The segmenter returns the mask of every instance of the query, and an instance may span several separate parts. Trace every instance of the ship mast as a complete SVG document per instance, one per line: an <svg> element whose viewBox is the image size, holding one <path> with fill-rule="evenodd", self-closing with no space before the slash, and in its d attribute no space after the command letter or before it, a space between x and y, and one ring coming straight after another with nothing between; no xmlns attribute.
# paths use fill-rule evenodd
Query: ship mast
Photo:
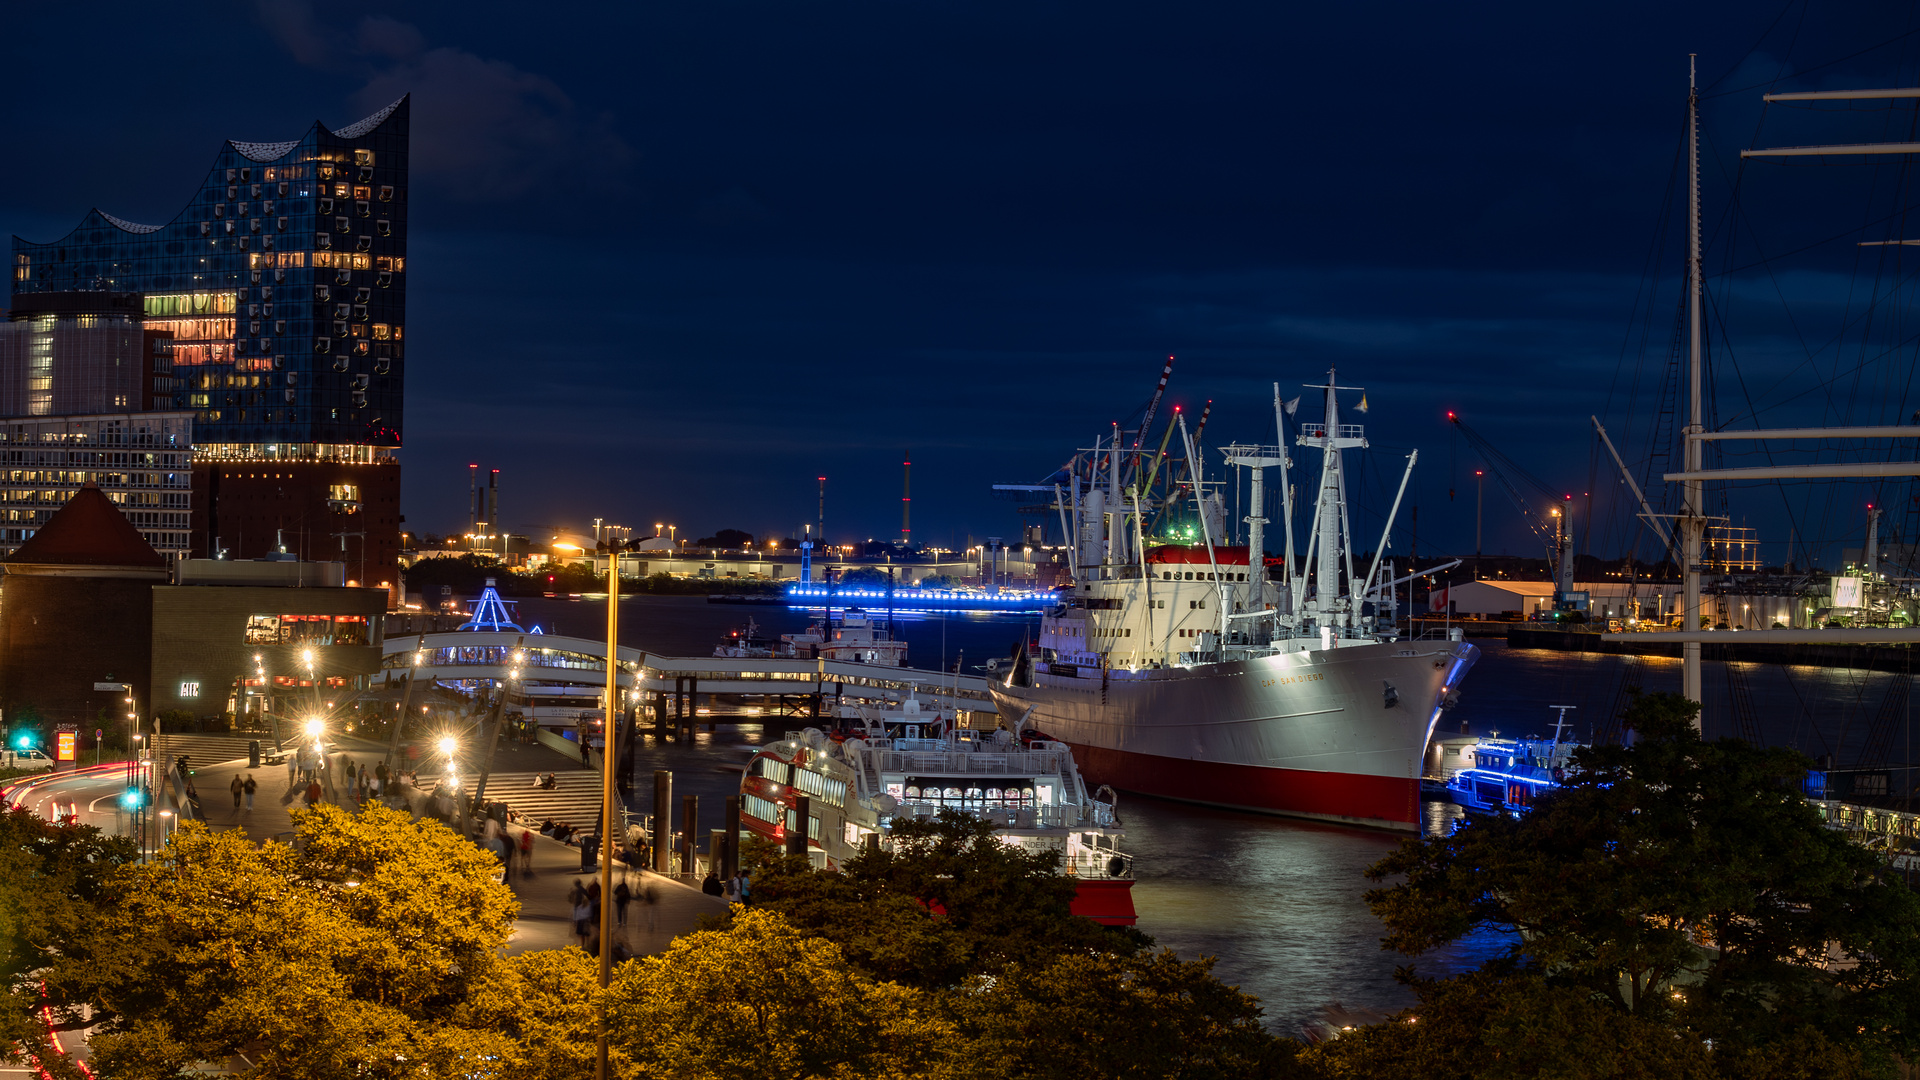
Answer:
<svg viewBox="0 0 1920 1080"><path fill-rule="evenodd" d="M1701 594L1700 567L1704 514L1703 444L1702 359L1702 273L1698 139L1698 95L1695 72L1697 55L1690 53L1688 110L1689 204L1689 249L1688 254L1690 349L1689 372L1689 423L1685 432L1685 465L1689 478L1684 481L1682 517L1685 631L1700 631ZM1702 702L1701 642L1689 639L1683 643L1683 697L1696 702ZM1696 712L1694 722L1697 730L1702 720Z"/></svg>

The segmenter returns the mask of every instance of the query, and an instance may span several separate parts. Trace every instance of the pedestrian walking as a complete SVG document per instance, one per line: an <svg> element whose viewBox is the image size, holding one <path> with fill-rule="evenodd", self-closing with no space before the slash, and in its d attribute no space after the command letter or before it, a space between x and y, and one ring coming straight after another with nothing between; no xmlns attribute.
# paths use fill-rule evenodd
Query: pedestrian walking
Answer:
<svg viewBox="0 0 1920 1080"><path fill-rule="evenodd" d="M567 895L569 905L577 906L584 903L587 895L585 886L581 879L576 878Z"/></svg>
<svg viewBox="0 0 1920 1080"><path fill-rule="evenodd" d="M750 905L751 887L750 873L742 869L739 879L739 904Z"/></svg>
<svg viewBox="0 0 1920 1080"><path fill-rule="evenodd" d="M591 926L591 910L584 902L584 897L582 902L576 903L573 908L574 932L579 939L582 949L586 948Z"/></svg>
<svg viewBox="0 0 1920 1080"><path fill-rule="evenodd" d="M723 896L726 890L715 872L710 869L703 880L702 885L702 893L711 896Z"/></svg>
<svg viewBox="0 0 1920 1080"><path fill-rule="evenodd" d="M240 774L236 773L230 784L230 791L233 797L233 805L235 809L240 809L244 785Z"/></svg>
<svg viewBox="0 0 1920 1080"><path fill-rule="evenodd" d="M633 898L633 893L627 882L623 879L615 889L613 894L616 908L616 924L625 927L627 919L627 911L629 904Z"/></svg>
<svg viewBox="0 0 1920 1080"><path fill-rule="evenodd" d="M311 808L322 800L324 794L320 782L316 780L310 780L304 795L304 800L307 807Z"/></svg>
<svg viewBox="0 0 1920 1080"><path fill-rule="evenodd" d="M290 790L296 783L298 778L299 755L295 753L289 753L286 758L287 772L287 782Z"/></svg>
<svg viewBox="0 0 1920 1080"><path fill-rule="evenodd" d="M532 879L534 875L532 865L533 845L533 834L531 830L523 830L519 839L519 848L521 856L523 876L524 879Z"/></svg>
<svg viewBox="0 0 1920 1080"><path fill-rule="evenodd" d="M646 913L647 930L650 935L655 929L655 917L657 908L658 896L655 886L650 882L644 882L639 894Z"/></svg>
<svg viewBox="0 0 1920 1080"><path fill-rule="evenodd" d="M242 787L245 809L250 812L253 808L255 794L258 786L253 776L248 776Z"/></svg>

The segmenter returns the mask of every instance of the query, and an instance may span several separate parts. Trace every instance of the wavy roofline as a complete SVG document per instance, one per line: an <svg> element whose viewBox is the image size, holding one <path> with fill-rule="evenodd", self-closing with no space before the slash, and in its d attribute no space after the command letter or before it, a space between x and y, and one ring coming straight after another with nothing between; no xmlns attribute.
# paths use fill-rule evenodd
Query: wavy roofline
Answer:
<svg viewBox="0 0 1920 1080"><path fill-rule="evenodd" d="M317 119L310 128L309 133L316 129L333 137L351 139L363 137L379 127L411 97L409 93L376 112L338 130L330 129ZM228 145L247 159L262 164L278 161L294 150L306 139L304 135L301 139L271 142L255 142L228 140Z"/></svg>

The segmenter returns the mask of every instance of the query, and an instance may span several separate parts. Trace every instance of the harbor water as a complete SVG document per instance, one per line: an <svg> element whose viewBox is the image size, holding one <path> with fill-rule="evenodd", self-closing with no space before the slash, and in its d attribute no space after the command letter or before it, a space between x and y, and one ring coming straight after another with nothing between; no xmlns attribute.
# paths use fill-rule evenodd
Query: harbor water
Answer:
<svg viewBox="0 0 1920 1080"><path fill-rule="evenodd" d="M1134 894L1141 929L1185 958L1217 957L1216 975L1261 999L1271 1028L1290 1036L1330 1002L1394 1010L1413 1000L1392 974L1409 959L1380 949L1382 930L1364 903L1364 870L1401 842L1395 835L1121 795L1120 809L1138 880ZM1709 663L1705 674L1709 737L1733 733L1731 686L1742 683L1758 706L1758 725L1765 740L1851 765L1878 729L1896 765L1909 760L1910 718L1898 676L1826 668L1743 665L1730 684L1724 665ZM1632 665L1614 656L1508 649L1500 639L1476 639L1484 655L1466 680L1461 703L1442 719L1440 733L1537 737L1551 733L1552 705L1574 705L1574 736L1583 740L1622 705L1628 680L1651 691L1679 689L1679 661L1648 657ZM751 618L769 638L806 629L809 613L792 608L709 605L701 598L639 596L622 601L621 643L669 655L701 656ZM749 727L724 729L685 746L645 741L639 760L641 793L652 770L672 770L676 795L698 794L702 831L720 827L724 797L737 792L740 765L761 734ZM895 629L909 644L909 666L937 670L958 660L971 672L987 657L1003 657L1038 621L1029 615L895 615ZM529 599L520 603L520 622L587 638L604 635L605 599ZM1499 935L1483 934L1410 962L1425 976L1469 970L1508 945ZM1426 803L1429 828L1445 828L1457 809Z"/></svg>

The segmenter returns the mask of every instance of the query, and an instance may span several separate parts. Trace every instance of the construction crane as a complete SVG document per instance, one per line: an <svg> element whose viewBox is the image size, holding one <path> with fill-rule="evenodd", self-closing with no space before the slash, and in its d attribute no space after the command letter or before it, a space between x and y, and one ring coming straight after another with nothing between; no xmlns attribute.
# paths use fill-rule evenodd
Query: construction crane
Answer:
<svg viewBox="0 0 1920 1080"><path fill-rule="evenodd" d="M1530 473L1450 410L1446 415L1450 423L1486 461L1487 468L1510 497L1527 526L1542 543L1549 563L1554 569L1554 602L1557 610L1565 599L1564 593L1572 572L1570 547L1572 532L1568 516L1570 495L1563 495ZM1544 496L1556 506L1551 515L1542 515L1517 486L1516 480Z"/></svg>

